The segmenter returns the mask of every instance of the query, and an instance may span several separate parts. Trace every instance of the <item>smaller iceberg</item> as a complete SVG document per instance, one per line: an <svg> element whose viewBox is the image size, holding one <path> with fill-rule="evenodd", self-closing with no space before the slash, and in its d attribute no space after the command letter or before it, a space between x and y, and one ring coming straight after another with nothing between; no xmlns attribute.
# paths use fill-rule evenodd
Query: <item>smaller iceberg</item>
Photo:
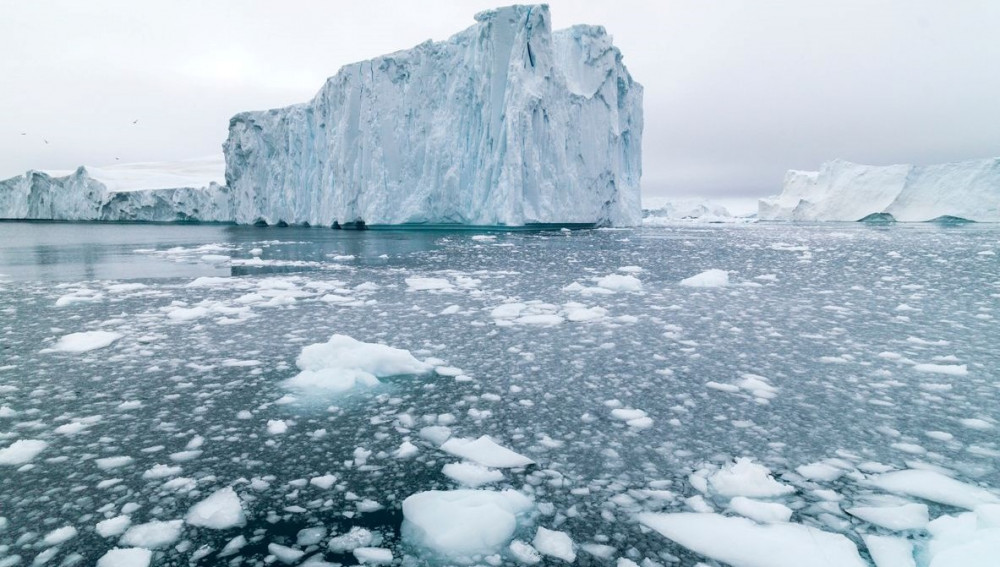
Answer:
<svg viewBox="0 0 1000 567"><path fill-rule="evenodd" d="M885 221L891 218L900 222L939 222L943 219L959 219L966 222L1000 222L1000 158L985 159L923 166L905 165L871 166L837 160L823 164L819 171L788 171L785 177L782 194L759 200L758 216L762 220L777 221Z"/></svg>

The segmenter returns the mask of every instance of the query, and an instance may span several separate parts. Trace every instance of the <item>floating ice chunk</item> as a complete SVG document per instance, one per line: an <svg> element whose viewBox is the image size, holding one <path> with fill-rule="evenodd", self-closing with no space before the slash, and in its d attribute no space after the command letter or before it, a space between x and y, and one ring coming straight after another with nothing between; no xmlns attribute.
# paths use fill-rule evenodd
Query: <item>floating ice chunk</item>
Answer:
<svg viewBox="0 0 1000 567"><path fill-rule="evenodd" d="M394 453L395 458L402 459L407 459L416 456L419 452L419 448L409 441L403 441Z"/></svg>
<svg viewBox="0 0 1000 567"><path fill-rule="evenodd" d="M725 270L715 269L708 270L680 281L681 286L701 288L711 288L724 287L729 284L729 275Z"/></svg>
<svg viewBox="0 0 1000 567"><path fill-rule="evenodd" d="M321 476L315 477L310 479L310 484L324 490L326 490L333 486L337 479L336 475L328 474Z"/></svg>
<svg viewBox="0 0 1000 567"><path fill-rule="evenodd" d="M913 554L913 545L911 541L897 537L873 535L863 535L862 537L876 567L917 567Z"/></svg>
<svg viewBox="0 0 1000 567"><path fill-rule="evenodd" d="M570 563L575 562L576 556L574 542L566 532L551 530L539 526L532 543L533 547L542 554L557 558Z"/></svg>
<svg viewBox="0 0 1000 567"><path fill-rule="evenodd" d="M307 390L319 390L337 393L349 391L359 385L373 386L379 383L378 378L402 375L417 375L429 373L434 367L414 358L409 351L375 343L365 343L344 335L334 334L327 343L318 343L304 347L296 362L302 372L285 382L286 386Z"/></svg>
<svg viewBox="0 0 1000 567"><path fill-rule="evenodd" d="M48 443L41 440L26 439L16 441L9 446L0 450L0 465L23 465L33 460L34 458L48 447Z"/></svg>
<svg viewBox="0 0 1000 567"><path fill-rule="evenodd" d="M115 548L108 551L98 559L96 567L148 567L152 558L152 553L149 549L135 548Z"/></svg>
<svg viewBox="0 0 1000 567"><path fill-rule="evenodd" d="M437 426L429 426L422 428L419 432L420 437L427 440L436 445L440 446L446 442L451 436L451 429L445 426L435 425Z"/></svg>
<svg viewBox="0 0 1000 567"><path fill-rule="evenodd" d="M143 473L142 478L145 479L154 479L165 478L181 474L183 469L179 466L173 466L161 464L157 464Z"/></svg>
<svg viewBox="0 0 1000 567"><path fill-rule="evenodd" d="M103 537L113 537L121 535L131 524L131 520L129 516L125 515L121 515L101 521L97 523L95 529L98 534Z"/></svg>
<svg viewBox="0 0 1000 567"><path fill-rule="evenodd" d="M885 491L912 496L939 503L971 510L982 504L1000 503L1000 498L994 493L982 488L959 481L932 470L923 470L911 469L883 474L870 480L870 484Z"/></svg>
<svg viewBox="0 0 1000 567"><path fill-rule="evenodd" d="M643 410L630 408L620 408L612 410L611 415L615 420L628 421L646 417L647 413Z"/></svg>
<svg viewBox="0 0 1000 567"><path fill-rule="evenodd" d="M461 463L450 463L445 465L442 470L443 474L448 477L467 487L474 488L486 484L502 481L504 478L503 472L497 470L488 468L478 464L463 462Z"/></svg>
<svg viewBox="0 0 1000 567"><path fill-rule="evenodd" d="M567 320L574 322L582 322L598 320L604 318L608 312L604 307L595 306L590 308L584 307L577 307L569 308L566 313Z"/></svg>
<svg viewBox="0 0 1000 567"><path fill-rule="evenodd" d="M916 530L926 528L929 520L927 506L919 503L911 503L898 506L872 507L867 506L847 508L846 512L865 521L890 530Z"/></svg>
<svg viewBox="0 0 1000 567"><path fill-rule="evenodd" d="M353 554L360 564L380 565L393 563L393 555L391 550L386 548L364 547L353 549Z"/></svg>
<svg viewBox="0 0 1000 567"><path fill-rule="evenodd" d="M794 492L795 488L776 481L771 475L770 470L748 458L742 457L724 466L718 471L708 477L708 483L713 491L717 494L728 497L741 496L763 498L777 497Z"/></svg>
<svg viewBox="0 0 1000 567"><path fill-rule="evenodd" d="M707 557L739 567L828 567L834 565L838 567L866 567L854 544L845 536L802 525L784 523L761 525L744 518L723 516L713 513L674 513L666 514L644 513L638 516L639 522L683 546Z"/></svg>
<svg viewBox="0 0 1000 567"><path fill-rule="evenodd" d="M166 315L169 320L180 322L184 322L191 321L202 318L210 314L210 309L204 306L197 306L190 308L176 307L168 311Z"/></svg>
<svg viewBox="0 0 1000 567"><path fill-rule="evenodd" d="M123 336L122 334L108 331L90 331L86 332L72 333L60 338L51 348L44 349L40 352L56 352L81 353L107 347Z"/></svg>
<svg viewBox="0 0 1000 567"><path fill-rule="evenodd" d="M1000 505L991 504L978 507L974 512L963 513L956 516L942 516L929 523L928 530L932 537L925 551L931 567L993 567L1000 556Z"/></svg>
<svg viewBox="0 0 1000 567"><path fill-rule="evenodd" d="M534 461L500 445L487 436L482 436L475 440L464 438L452 438L443 443L440 447L443 451L480 464L487 467L502 468L508 468L523 467L534 463Z"/></svg>
<svg viewBox="0 0 1000 567"><path fill-rule="evenodd" d="M977 418L965 418L959 420L959 423L965 427L970 429L981 430L988 430L994 428L993 424L985 420Z"/></svg>
<svg viewBox="0 0 1000 567"><path fill-rule="evenodd" d="M846 471L835 466L822 462L819 462L797 467L796 472L800 475L809 480L828 482L834 481L844 475Z"/></svg>
<svg viewBox="0 0 1000 567"><path fill-rule="evenodd" d="M341 553L350 552L356 549L370 545L373 540L373 535L369 530L358 527L353 527L347 534L343 534L332 538L328 543L328 549L335 553Z"/></svg>
<svg viewBox="0 0 1000 567"><path fill-rule="evenodd" d="M792 514L792 510L783 504L777 503L764 502L747 498L740 496L731 499L729 509L736 513L761 523L769 523L788 522Z"/></svg>
<svg viewBox="0 0 1000 567"><path fill-rule="evenodd" d="M410 291L426 291L430 290L447 291L451 291L455 288L447 279L443 278L409 277L405 281Z"/></svg>
<svg viewBox="0 0 1000 567"><path fill-rule="evenodd" d="M241 501L237 493L230 487L225 487L215 492L205 499L194 505L189 511L186 517L186 522L191 525L221 530L245 525L246 519Z"/></svg>
<svg viewBox="0 0 1000 567"><path fill-rule="evenodd" d="M270 543L267 548L269 553L283 563L288 564L295 564L305 555L304 551L274 543Z"/></svg>
<svg viewBox="0 0 1000 567"><path fill-rule="evenodd" d="M53 530L46 534L43 539L43 543L48 546L53 546L58 545L73 538L77 535L78 531L74 526L69 525Z"/></svg>
<svg viewBox="0 0 1000 567"><path fill-rule="evenodd" d="M913 369L918 372L942 374L957 376L964 376L968 375L967 365L963 364L959 365L935 364L927 363L913 365Z"/></svg>
<svg viewBox="0 0 1000 567"><path fill-rule="evenodd" d="M517 561L523 564L532 565L539 563L542 559L541 554L533 547L529 544L520 540L514 540L509 544L508 549L512 557Z"/></svg>
<svg viewBox="0 0 1000 567"><path fill-rule="evenodd" d="M630 275L612 274L596 279L596 285L601 288L617 292L636 292L642 290L642 282L637 278Z"/></svg>
<svg viewBox="0 0 1000 567"><path fill-rule="evenodd" d="M101 458L94 461L97 467L102 470L109 470L131 465L135 460L129 456L115 456L113 457Z"/></svg>
<svg viewBox="0 0 1000 567"><path fill-rule="evenodd" d="M153 521L142 524L135 525L129 528L121 538L119 544L132 547L141 547L149 549L155 549L169 546L178 539L183 527L183 520L172 520L170 521Z"/></svg>
<svg viewBox="0 0 1000 567"><path fill-rule="evenodd" d="M267 425L267 430L268 434L273 435L280 435L286 433L288 429L287 423L283 420L268 420Z"/></svg>
<svg viewBox="0 0 1000 567"><path fill-rule="evenodd" d="M318 544L326 537L327 531L325 527L319 526L321 527L305 528L297 532L296 542L298 546L305 547Z"/></svg>
<svg viewBox="0 0 1000 567"><path fill-rule="evenodd" d="M769 400L773 398L777 395L778 388L771 385L765 377L748 373L744 373L736 384L740 389L748 391L755 397L765 400Z"/></svg>
<svg viewBox="0 0 1000 567"><path fill-rule="evenodd" d="M454 558L467 557L473 555L496 553L511 539L518 525L518 520L532 509L533 504L530 498L514 490L501 491L463 490L449 491L430 491L414 494L404 500L402 506L404 516L403 537L414 545L426 548L435 553Z"/></svg>

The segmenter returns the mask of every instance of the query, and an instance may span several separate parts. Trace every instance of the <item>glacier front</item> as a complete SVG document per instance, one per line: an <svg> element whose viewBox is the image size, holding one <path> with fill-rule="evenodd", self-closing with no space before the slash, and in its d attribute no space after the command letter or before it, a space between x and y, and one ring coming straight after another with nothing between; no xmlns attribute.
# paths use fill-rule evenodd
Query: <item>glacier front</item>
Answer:
<svg viewBox="0 0 1000 567"><path fill-rule="evenodd" d="M232 222L234 216L231 195L227 187L219 185L224 176L224 164L221 155L213 157L172 162L154 162L116 165L104 167L80 167L73 171L29 171L22 175L0 181L0 219L88 221L127 221L170 222L177 221Z"/></svg>
<svg viewBox="0 0 1000 567"><path fill-rule="evenodd" d="M956 218L979 222L1000 222L1000 157L924 166L908 165L871 166L839 160L824 163L818 172L792 171L786 173L782 195L760 200L758 213L760 220L813 221L857 221L872 216L904 222L917 222L948 218Z"/></svg>
<svg viewBox="0 0 1000 567"><path fill-rule="evenodd" d="M333 225L362 222L368 225L407 224L522 225L540 223L632 226L642 223L639 186L641 172L642 90L622 64L622 56L603 27L580 25L552 33L548 6L511 6L476 14L476 24L443 42L426 42L411 49L345 66L307 103L266 111L244 112L232 118L225 147L227 184L231 190L237 223Z"/></svg>

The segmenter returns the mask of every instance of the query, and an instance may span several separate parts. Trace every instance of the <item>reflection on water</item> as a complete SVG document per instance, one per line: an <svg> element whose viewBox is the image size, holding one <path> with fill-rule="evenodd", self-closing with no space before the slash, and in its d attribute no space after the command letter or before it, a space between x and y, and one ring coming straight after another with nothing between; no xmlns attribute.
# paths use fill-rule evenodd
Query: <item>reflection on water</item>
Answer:
<svg viewBox="0 0 1000 567"><path fill-rule="evenodd" d="M0 222L0 274L14 280L76 281L81 280L159 278L218 276L312 271L318 268L308 263L329 262L330 258L353 256L357 263L383 263L390 258L431 249L443 233L432 231L337 231L325 228L232 226L228 225L198 225ZM266 265L228 265L224 260L215 263L200 261L198 257L142 253L215 244L246 258L247 251L263 243L268 244ZM212 253L227 255L225 251Z"/></svg>

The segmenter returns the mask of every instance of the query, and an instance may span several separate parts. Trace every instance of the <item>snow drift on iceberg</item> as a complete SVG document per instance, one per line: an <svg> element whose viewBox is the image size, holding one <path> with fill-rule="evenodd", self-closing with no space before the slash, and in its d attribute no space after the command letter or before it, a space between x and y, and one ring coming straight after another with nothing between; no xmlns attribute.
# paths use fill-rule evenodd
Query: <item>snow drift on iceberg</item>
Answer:
<svg viewBox="0 0 1000 567"><path fill-rule="evenodd" d="M782 195L759 201L759 219L764 220L818 221L857 221L880 213L880 218L908 222L919 222L949 217L981 222L1000 222L1000 158L985 159L925 166L903 165L877 166L860 165L841 160L825 163L818 172L790 171L786 174Z"/></svg>
<svg viewBox="0 0 1000 567"><path fill-rule="evenodd" d="M307 103L265 111L241 113L232 118L225 148L227 183L234 195L235 221L324 225L362 221L369 225L414 223L518 226L535 223L593 223L605 225L638 225L641 221L639 183L641 170L642 88L631 77L603 27L580 25L552 33L548 6L511 6L477 14L475 25L443 42L426 42L411 49L345 66Z"/></svg>

